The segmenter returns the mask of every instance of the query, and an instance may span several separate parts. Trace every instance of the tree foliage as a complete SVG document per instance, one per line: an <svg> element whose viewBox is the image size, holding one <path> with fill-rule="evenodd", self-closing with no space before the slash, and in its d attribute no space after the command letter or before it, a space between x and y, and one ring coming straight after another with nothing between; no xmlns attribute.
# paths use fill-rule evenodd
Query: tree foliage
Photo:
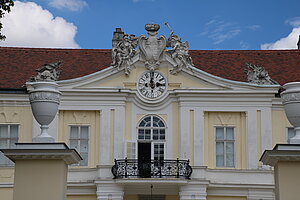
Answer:
<svg viewBox="0 0 300 200"><path fill-rule="evenodd" d="M0 19L3 18L4 15L7 11L7 13L11 11L11 7L15 5L14 4L13 0L0 0ZM1 34L1 30L3 27L2 23L0 21L0 40L4 40L6 38L5 36Z"/></svg>

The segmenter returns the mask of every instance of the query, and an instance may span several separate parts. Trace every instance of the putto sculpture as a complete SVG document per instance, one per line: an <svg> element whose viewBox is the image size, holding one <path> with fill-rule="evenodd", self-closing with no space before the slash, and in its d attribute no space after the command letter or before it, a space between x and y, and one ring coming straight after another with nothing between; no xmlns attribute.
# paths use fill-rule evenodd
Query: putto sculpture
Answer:
<svg viewBox="0 0 300 200"><path fill-rule="evenodd" d="M265 69L264 67L250 63L246 63L245 70L245 74L246 72L248 82L251 83L261 85L273 85L278 84L275 80L271 79L271 78L268 73Z"/></svg>
<svg viewBox="0 0 300 200"><path fill-rule="evenodd" d="M167 42L167 47L171 47L171 49L167 51L171 54L171 56L174 60L176 63L176 65L171 71L170 70L171 74L176 74L184 68L188 68L191 66L193 66L192 61L192 59L188 53L189 45L187 41L183 42L182 42L180 37L178 35L174 35L174 31L171 28L167 22L164 24L169 28L171 32Z"/></svg>
<svg viewBox="0 0 300 200"><path fill-rule="evenodd" d="M171 74L176 74L184 68L188 69L193 66L191 58L188 51L189 46L187 41L183 42L179 36L174 34L174 32L171 28L168 23L164 23L171 31L170 35L168 40L164 35L157 37L158 31L160 28L160 24L146 24L145 28L148 34L148 38L144 35L137 37L133 35L124 34L121 29L122 28L117 28L113 35L112 56L112 66L119 71L124 69L126 75L128 75L133 67L135 62L139 60L144 62L146 68L152 71L158 69L158 68L162 61L169 61L173 67L170 71Z"/></svg>
<svg viewBox="0 0 300 200"><path fill-rule="evenodd" d="M32 77L30 81L34 82L41 81L56 81L60 78L59 77L61 71L58 68L61 66L62 62L63 61L58 61L58 62L47 64L45 64L41 67L35 70L39 73L36 76Z"/></svg>

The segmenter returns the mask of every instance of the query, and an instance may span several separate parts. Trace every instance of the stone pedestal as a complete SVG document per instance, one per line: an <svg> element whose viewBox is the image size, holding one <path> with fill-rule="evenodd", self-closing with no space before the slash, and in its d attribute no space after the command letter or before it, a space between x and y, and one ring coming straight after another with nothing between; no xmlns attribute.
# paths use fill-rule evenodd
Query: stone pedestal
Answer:
<svg viewBox="0 0 300 200"><path fill-rule="evenodd" d="M14 188L13 197L14 200L65 200L66 198L67 179L68 165L79 162L81 159L80 155L73 149L69 149L68 146L63 143L16 143L16 149L9 149L1 150L8 158L15 162Z"/></svg>
<svg viewBox="0 0 300 200"><path fill-rule="evenodd" d="M260 160L266 165L274 166L275 190L275 200L299 200L300 182L300 144L277 144L273 150L266 150L263 154Z"/></svg>

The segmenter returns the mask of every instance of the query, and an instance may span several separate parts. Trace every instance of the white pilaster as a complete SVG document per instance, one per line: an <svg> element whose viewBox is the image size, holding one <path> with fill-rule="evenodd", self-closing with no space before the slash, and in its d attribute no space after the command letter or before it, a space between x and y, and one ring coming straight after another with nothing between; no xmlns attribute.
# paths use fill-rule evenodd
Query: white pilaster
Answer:
<svg viewBox="0 0 300 200"><path fill-rule="evenodd" d="M247 164L249 169L254 169L258 167L258 160L259 160L258 155L257 134L256 132L257 128L256 110L252 109L247 111L247 115L246 122L247 126L246 131L247 150L246 148L247 156Z"/></svg>
<svg viewBox="0 0 300 200"><path fill-rule="evenodd" d="M195 108L195 112L194 121L195 119L194 126L194 166L203 166L204 164L204 113L203 109L201 109L197 108L196 110Z"/></svg>
<svg viewBox="0 0 300 200"><path fill-rule="evenodd" d="M186 107L181 106L180 109L180 121L179 119L180 125L180 136L179 134L180 142L180 159L190 159L190 116L189 109Z"/></svg>
<svg viewBox="0 0 300 200"><path fill-rule="evenodd" d="M100 164L103 165L109 165L111 160L110 157L111 153L110 140L110 110L107 108L105 108L101 110L100 123Z"/></svg>
<svg viewBox="0 0 300 200"><path fill-rule="evenodd" d="M123 200L124 193L123 188L123 187L118 185L114 183L100 183L98 184L97 185L97 200Z"/></svg>
<svg viewBox="0 0 300 200"><path fill-rule="evenodd" d="M115 125L114 130L115 130L114 137L114 159L124 159L124 141L125 123L125 108L123 107L117 107L115 110L115 117L114 121Z"/></svg>
<svg viewBox="0 0 300 200"><path fill-rule="evenodd" d="M262 153L266 150L271 150L272 148L272 117L271 108L266 108L261 110L261 117L262 121L261 123L262 131L261 129L262 135Z"/></svg>
<svg viewBox="0 0 300 200"><path fill-rule="evenodd" d="M190 183L188 185L184 185L180 187L180 193L179 191L180 200L206 200L207 192L207 186L206 184L202 184Z"/></svg>

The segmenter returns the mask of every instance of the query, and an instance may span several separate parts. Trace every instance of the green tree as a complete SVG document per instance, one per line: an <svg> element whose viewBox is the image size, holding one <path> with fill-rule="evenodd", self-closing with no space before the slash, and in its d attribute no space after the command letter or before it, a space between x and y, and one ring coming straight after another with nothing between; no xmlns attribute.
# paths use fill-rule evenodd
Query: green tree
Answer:
<svg viewBox="0 0 300 200"><path fill-rule="evenodd" d="M7 11L7 13L10 12L12 6L14 6L14 4L13 0L0 0L0 19L3 18L4 15ZM2 23L1 22L0 20L0 40L4 40L6 38L5 36L1 34L1 30L3 27Z"/></svg>

